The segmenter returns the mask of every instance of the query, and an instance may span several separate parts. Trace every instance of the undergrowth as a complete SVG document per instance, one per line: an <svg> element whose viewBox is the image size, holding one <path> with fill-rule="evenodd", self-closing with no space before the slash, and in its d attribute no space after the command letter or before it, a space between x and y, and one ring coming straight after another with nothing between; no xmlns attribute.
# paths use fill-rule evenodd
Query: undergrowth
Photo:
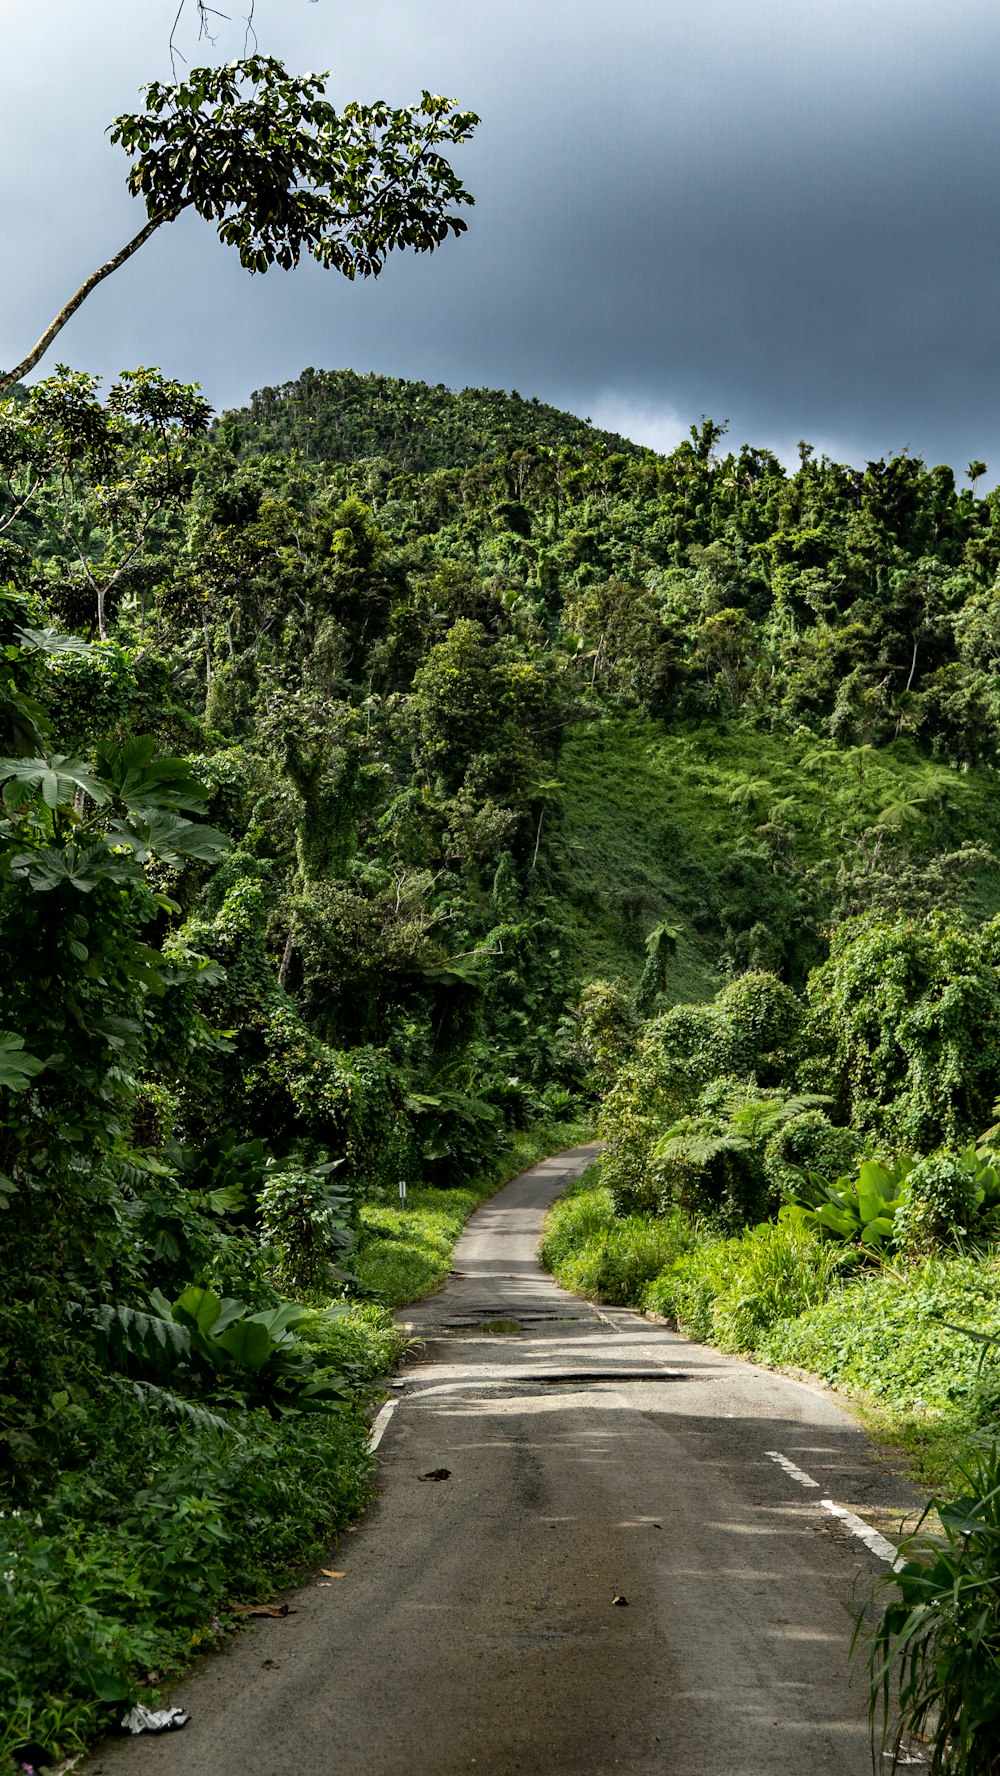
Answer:
<svg viewBox="0 0 1000 1776"><path fill-rule="evenodd" d="M170 1417L140 1401L128 1386L105 1386L84 1404L74 1406L76 1461L65 1465L47 1496L0 1515L0 1760L31 1744L59 1753L80 1749L135 1701L154 1702L161 1683L179 1671L195 1651L214 1648L239 1618L235 1603L252 1600L301 1573L360 1511L366 1501L372 1464L367 1447L369 1384L396 1358L403 1339L384 1310L365 1304L334 1323L316 1316L301 1329L319 1360L354 1382L352 1402L334 1413L273 1415L264 1409L219 1411L219 1428Z"/></svg>

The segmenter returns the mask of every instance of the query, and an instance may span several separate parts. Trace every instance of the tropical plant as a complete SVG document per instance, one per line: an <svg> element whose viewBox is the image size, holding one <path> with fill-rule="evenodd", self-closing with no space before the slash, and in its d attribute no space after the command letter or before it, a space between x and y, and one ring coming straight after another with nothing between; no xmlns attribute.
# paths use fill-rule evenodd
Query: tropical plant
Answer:
<svg viewBox="0 0 1000 1776"><path fill-rule="evenodd" d="M931 1499L915 1532L901 1540L899 1560L883 1582L891 1594L874 1630L870 1652L871 1720L880 1729L881 1749L897 1768L904 1737L929 1742L931 1776L995 1776L1000 1769L1000 1447L994 1441L963 1474L969 1490L959 1497ZM855 1639L864 1627L861 1617Z"/></svg>
<svg viewBox="0 0 1000 1776"><path fill-rule="evenodd" d="M158 1289L150 1292L148 1312L123 1304L104 1304L92 1315L99 1346L109 1364L126 1372L140 1368L136 1384L143 1399L156 1403L162 1395L169 1410L190 1414L201 1423L202 1400L223 1405L239 1398L247 1405L265 1404L275 1411L310 1411L339 1409L348 1392L343 1378L318 1369L307 1347L295 1339L295 1330L311 1310L286 1302L273 1309L250 1312L244 1302L220 1298L213 1290L191 1285L171 1305ZM197 1390L194 1402L161 1388L147 1377L150 1370L154 1377L177 1376ZM342 1305L326 1310L334 1317L348 1310ZM215 1428L226 1429L226 1422L215 1420Z"/></svg>
<svg viewBox="0 0 1000 1776"><path fill-rule="evenodd" d="M426 92L416 106L396 110L383 103L347 105L340 114L324 96L326 75L291 76L277 59L257 54L216 68L198 68L177 85L152 82L145 88L145 110L114 119L111 140L134 156L128 175L129 193L144 200L148 220L128 243L87 278L15 369L0 376L0 397L37 364L59 332L99 283L125 263L158 229L191 209L215 225L222 242L236 247L245 270L264 273L273 264L290 271L305 253L348 277L377 275L393 248L429 251L467 226L451 207L472 201L440 150L468 139L479 120L473 113L458 111L452 101Z"/></svg>
<svg viewBox="0 0 1000 1776"><path fill-rule="evenodd" d="M812 1172L794 1188L794 1200L780 1208L778 1219L790 1227L799 1226L813 1228L839 1240L856 1241L868 1252L875 1253L886 1247L894 1238L897 1214L905 1198L906 1182L916 1163L911 1155L900 1155L889 1168L873 1160L863 1161L856 1175L845 1175L832 1182Z"/></svg>

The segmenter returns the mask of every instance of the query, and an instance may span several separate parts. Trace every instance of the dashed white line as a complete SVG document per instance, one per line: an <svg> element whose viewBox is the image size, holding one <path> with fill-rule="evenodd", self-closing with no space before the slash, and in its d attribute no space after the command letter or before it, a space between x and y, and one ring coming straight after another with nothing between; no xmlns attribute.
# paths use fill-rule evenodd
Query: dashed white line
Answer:
<svg viewBox="0 0 1000 1776"><path fill-rule="evenodd" d="M820 1489L820 1484L809 1476L782 1453L775 1451L766 1451L765 1454L800 1484L808 1488Z"/></svg>
<svg viewBox="0 0 1000 1776"><path fill-rule="evenodd" d="M895 1570L904 1564L896 1546L848 1508L838 1505L828 1497L818 1501L823 1509L836 1518L876 1556ZM805 1488L820 1490L820 1484L779 1451L765 1451L765 1455Z"/></svg>
<svg viewBox="0 0 1000 1776"><path fill-rule="evenodd" d="M850 1532L865 1544L873 1554L896 1570L904 1564L897 1548L871 1526L866 1523L852 1511L836 1504L831 1499L821 1499L821 1506L831 1514L843 1522Z"/></svg>

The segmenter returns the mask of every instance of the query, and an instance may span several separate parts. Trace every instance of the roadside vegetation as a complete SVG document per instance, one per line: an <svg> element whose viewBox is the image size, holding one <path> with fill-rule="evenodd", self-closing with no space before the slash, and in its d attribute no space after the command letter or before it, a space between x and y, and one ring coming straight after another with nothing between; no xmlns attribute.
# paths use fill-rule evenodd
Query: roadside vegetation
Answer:
<svg viewBox="0 0 1000 1776"><path fill-rule="evenodd" d="M389 1185L374 1192L361 1206L358 1244L352 1260L355 1276L363 1291L389 1307L403 1306L432 1292L444 1282L450 1269L454 1246L469 1216L501 1186L547 1155L585 1143L591 1135L587 1122L540 1124L516 1135L466 1185L443 1188L419 1183L407 1189L404 1203Z"/></svg>
<svg viewBox="0 0 1000 1776"><path fill-rule="evenodd" d="M145 368L108 388L64 366L0 404L0 919L8 965L0 982L0 1707L2 1755L70 1751L226 1627L234 1605L294 1571L362 1506L371 1390L399 1347L386 1310L437 1286L465 1215L510 1171L595 1124L607 1146L599 1173L554 1212L547 1260L572 1287L658 1311L698 1338L827 1376L908 1442L955 1537L949 1559L968 1561L988 1682L998 1673L995 1507L1000 1055L1000 501L909 455L855 469L803 451L794 473L706 421L664 458L517 396L315 371L215 421L198 391ZM988 1771L1000 1720L1000 1678L940 1717L939 1769ZM957 1673L969 1637L943 1609L926 1657L949 1635ZM883 1655L907 1684L905 1618ZM917 1552L914 1600L938 1556Z"/></svg>

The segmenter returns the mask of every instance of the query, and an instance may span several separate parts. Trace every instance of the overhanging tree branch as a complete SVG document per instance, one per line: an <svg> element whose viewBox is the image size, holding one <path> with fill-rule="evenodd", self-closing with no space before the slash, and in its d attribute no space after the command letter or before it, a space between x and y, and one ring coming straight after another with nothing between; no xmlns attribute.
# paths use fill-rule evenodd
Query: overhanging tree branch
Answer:
<svg viewBox="0 0 1000 1776"><path fill-rule="evenodd" d="M99 283L126 262L161 225L191 208L213 225L224 244L235 246L246 271L295 268L304 252L348 278L378 276L391 250L430 251L467 227L454 210L473 201L440 149L466 141L479 121L473 112L459 112L453 101L425 91L418 104L397 110L381 102L348 104L339 113L325 97L326 74L291 76L276 59L254 54L221 67L194 69L187 80L170 86L154 81L144 89L145 110L114 119L110 138L134 156L128 175L128 190L145 201L148 220L130 242L86 279L17 368L0 374L0 398L43 357L50 344Z"/></svg>

